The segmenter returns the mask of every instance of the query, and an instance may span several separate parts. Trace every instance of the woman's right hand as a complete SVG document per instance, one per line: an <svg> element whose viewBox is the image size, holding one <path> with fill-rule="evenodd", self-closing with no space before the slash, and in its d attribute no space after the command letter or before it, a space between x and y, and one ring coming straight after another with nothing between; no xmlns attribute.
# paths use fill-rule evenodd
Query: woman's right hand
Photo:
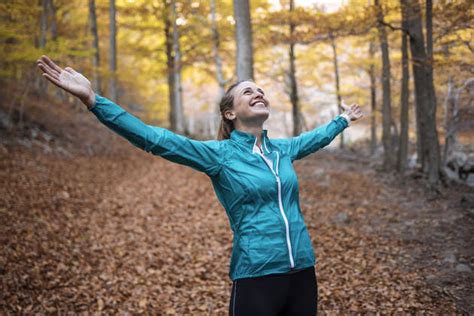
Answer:
<svg viewBox="0 0 474 316"><path fill-rule="evenodd" d="M95 94L92 89L90 81L86 77L69 67L63 69L54 63L50 58L44 55L37 60L37 65L43 72L43 76L57 86L77 97L90 109L95 103Z"/></svg>

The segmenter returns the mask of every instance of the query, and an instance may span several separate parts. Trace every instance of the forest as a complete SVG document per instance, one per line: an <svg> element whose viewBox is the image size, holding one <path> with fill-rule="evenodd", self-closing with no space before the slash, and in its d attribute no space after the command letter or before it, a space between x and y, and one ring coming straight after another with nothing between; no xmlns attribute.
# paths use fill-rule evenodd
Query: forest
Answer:
<svg viewBox="0 0 474 316"><path fill-rule="evenodd" d="M301 208L318 260L318 312L326 316L358 313L447 314L474 314L474 31L474 9L469 0L111 0L8 0L0 2L0 269L0 312L9 314L142 313L165 315L227 315L231 283L227 274L233 240L228 220L205 175L147 154L103 126L78 99L45 80L35 63L45 54L62 67L71 67L89 79L96 94L111 100L145 122L196 140L216 140L221 117L219 103L230 84L249 78L263 88L270 102L270 118L264 123L270 138L291 138L312 130L342 113L344 104L359 104L365 116L349 125L327 148L294 164L299 182Z"/></svg>

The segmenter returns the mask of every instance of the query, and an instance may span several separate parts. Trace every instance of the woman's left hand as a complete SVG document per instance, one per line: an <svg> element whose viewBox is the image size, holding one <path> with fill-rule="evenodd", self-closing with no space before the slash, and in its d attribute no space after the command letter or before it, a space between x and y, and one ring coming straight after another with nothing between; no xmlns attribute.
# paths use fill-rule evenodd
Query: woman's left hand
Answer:
<svg viewBox="0 0 474 316"><path fill-rule="evenodd" d="M344 114L352 121L355 121L361 118L363 115L359 105L355 103L349 106L342 102L341 106L344 110Z"/></svg>

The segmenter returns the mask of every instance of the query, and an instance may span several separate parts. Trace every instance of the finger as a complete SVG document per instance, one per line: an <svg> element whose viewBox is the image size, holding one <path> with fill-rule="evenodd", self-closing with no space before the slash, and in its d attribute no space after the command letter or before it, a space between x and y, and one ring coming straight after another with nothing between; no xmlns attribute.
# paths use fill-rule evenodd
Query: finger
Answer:
<svg viewBox="0 0 474 316"><path fill-rule="evenodd" d="M75 70L70 67L66 67L65 70L71 74L75 75L74 74L76 73Z"/></svg>
<svg viewBox="0 0 474 316"><path fill-rule="evenodd" d="M46 73L43 73L42 75L51 82L57 86L64 89L64 88L60 81Z"/></svg>
<svg viewBox="0 0 474 316"><path fill-rule="evenodd" d="M57 79L59 79L60 74L56 71L41 63L38 63L38 67L44 72L56 78Z"/></svg>
<svg viewBox="0 0 474 316"><path fill-rule="evenodd" d="M60 73L64 70L63 69L54 63L48 56L44 55L40 58L49 66L53 69Z"/></svg>
<svg viewBox="0 0 474 316"><path fill-rule="evenodd" d="M38 64L38 68L44 72L57 79L59 79L59 76L56 71L54 71L48 67L43 64Z"/></svg>

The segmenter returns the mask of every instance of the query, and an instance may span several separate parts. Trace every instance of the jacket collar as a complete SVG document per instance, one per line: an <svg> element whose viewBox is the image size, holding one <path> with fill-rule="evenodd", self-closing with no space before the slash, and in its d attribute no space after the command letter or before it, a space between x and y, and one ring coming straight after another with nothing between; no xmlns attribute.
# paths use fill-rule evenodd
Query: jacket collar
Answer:
<svg viewBox="0 0 474 316"><path fill-rule="evenodd" d="M240 130L235 129L230 133L230 138L240 144L242 144L251 151L254 152L254 147L255 149L257 139L254 135ZM267 136L268 130L263 128L261 136L262 140L262 148L266 154L271 152L268 148L269 141L268 134ZM257 151L258 153L258 148Z"/></svg>

